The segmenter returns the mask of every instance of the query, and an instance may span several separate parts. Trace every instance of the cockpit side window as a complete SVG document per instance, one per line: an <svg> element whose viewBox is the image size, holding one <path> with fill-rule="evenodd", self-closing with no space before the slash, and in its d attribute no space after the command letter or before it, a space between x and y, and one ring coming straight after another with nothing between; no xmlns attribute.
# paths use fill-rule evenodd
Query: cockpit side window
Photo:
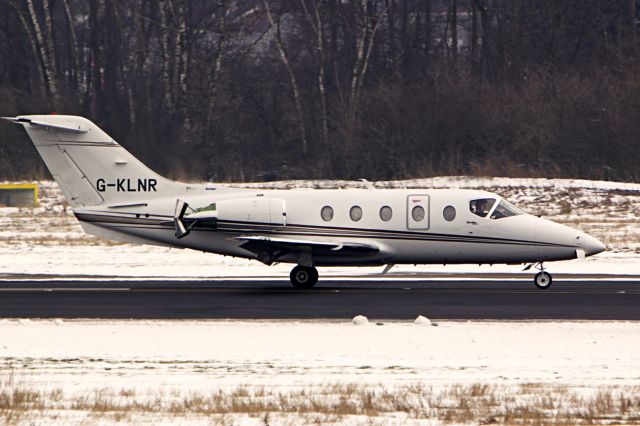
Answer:
<svg viewBox="0 0 640 426"><path fill-rule="evenodd" d="M500 202L491 215L491 219L500 219L504 218L523 214L524 212L515 206L503 199Z"/></svg>
<svg viewBox="0 0 640 426"><path fill-rule="evenodd" d="M482 199L471 200L469 206L471 212L476 215L480 217L487 217L492 208L496 201L495 199L491 198L484 198Z"/></svg>

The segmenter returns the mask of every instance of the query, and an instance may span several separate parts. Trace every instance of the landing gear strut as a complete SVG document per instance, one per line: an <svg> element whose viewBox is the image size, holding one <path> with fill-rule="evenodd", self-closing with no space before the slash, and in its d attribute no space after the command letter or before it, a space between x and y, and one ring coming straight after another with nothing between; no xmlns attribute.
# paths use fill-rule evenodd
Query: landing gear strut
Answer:
<svg viewBox="0 0 640 426"><path fill-rule="evenodd" d="M535 267L541 270L534 277L534 283L537 288L542 289L548 289L552 284L552 275L547 272L544 269L542 262L541 262Z"/></svg>
<svg viewBox="0 0 640 426"><path fill-rule="evenodd" d="M318 274L317 269L313 267L308 267L300 265L294 267L290 274L290 278L292 285L296 288L312 288L317 282L318 278Z"/></svg>

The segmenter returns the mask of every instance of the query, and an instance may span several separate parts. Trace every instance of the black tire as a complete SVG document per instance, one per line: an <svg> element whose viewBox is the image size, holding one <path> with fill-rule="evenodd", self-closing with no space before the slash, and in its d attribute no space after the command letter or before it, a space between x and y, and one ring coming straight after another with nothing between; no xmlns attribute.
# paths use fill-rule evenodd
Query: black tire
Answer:
<svg viewBox="0 0 640 426"><path fill-rule="evenodd" d="M316 268L297 265L299 266L294 267L290 274L290 278L292 285L296 288L311 288L317 283L318 277L318 273Z"/></svg>
<svg viewBox="0 0 640 426"><path fill-rule="evenodd" d="M542 289L548 289L552 284L552 275L544 271L541 272L537 273L534 278L534 283L537 288Z"/></svg>

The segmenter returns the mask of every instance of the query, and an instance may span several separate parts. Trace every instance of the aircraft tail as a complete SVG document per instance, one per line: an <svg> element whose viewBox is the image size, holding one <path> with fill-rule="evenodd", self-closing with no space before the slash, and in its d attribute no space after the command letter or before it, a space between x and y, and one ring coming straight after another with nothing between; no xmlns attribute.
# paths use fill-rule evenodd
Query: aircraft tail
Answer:
<svg viewBox="0 0 640 426"><path fill-rule="evenodd" d="M58 115L29 115L31 116L2 117L6 120L23 125L28 134L52 175L61 188L71 207L124 203L175 194L178 184L159 175L148 168L91 121L83 117Z"/></svg>

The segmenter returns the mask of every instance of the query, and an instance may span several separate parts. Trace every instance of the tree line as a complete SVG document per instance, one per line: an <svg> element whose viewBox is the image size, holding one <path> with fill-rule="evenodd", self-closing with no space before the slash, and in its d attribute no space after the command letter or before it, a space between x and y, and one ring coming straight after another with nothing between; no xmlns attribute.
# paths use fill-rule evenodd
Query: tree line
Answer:
<svg viewBox="0 0 640 426"><path fill-rule="evenodd" d="M343 178L396 179L446 174L572 177L627 180L640 179L640 80L637 32L640 14L636 0L91 0L0 0L0 114L5 115L43 113L78 114L90 118L155 170L175 178L219 181L300 178ZM45 177L46 170L19 130L0 125L0 179Z"/></svg>

